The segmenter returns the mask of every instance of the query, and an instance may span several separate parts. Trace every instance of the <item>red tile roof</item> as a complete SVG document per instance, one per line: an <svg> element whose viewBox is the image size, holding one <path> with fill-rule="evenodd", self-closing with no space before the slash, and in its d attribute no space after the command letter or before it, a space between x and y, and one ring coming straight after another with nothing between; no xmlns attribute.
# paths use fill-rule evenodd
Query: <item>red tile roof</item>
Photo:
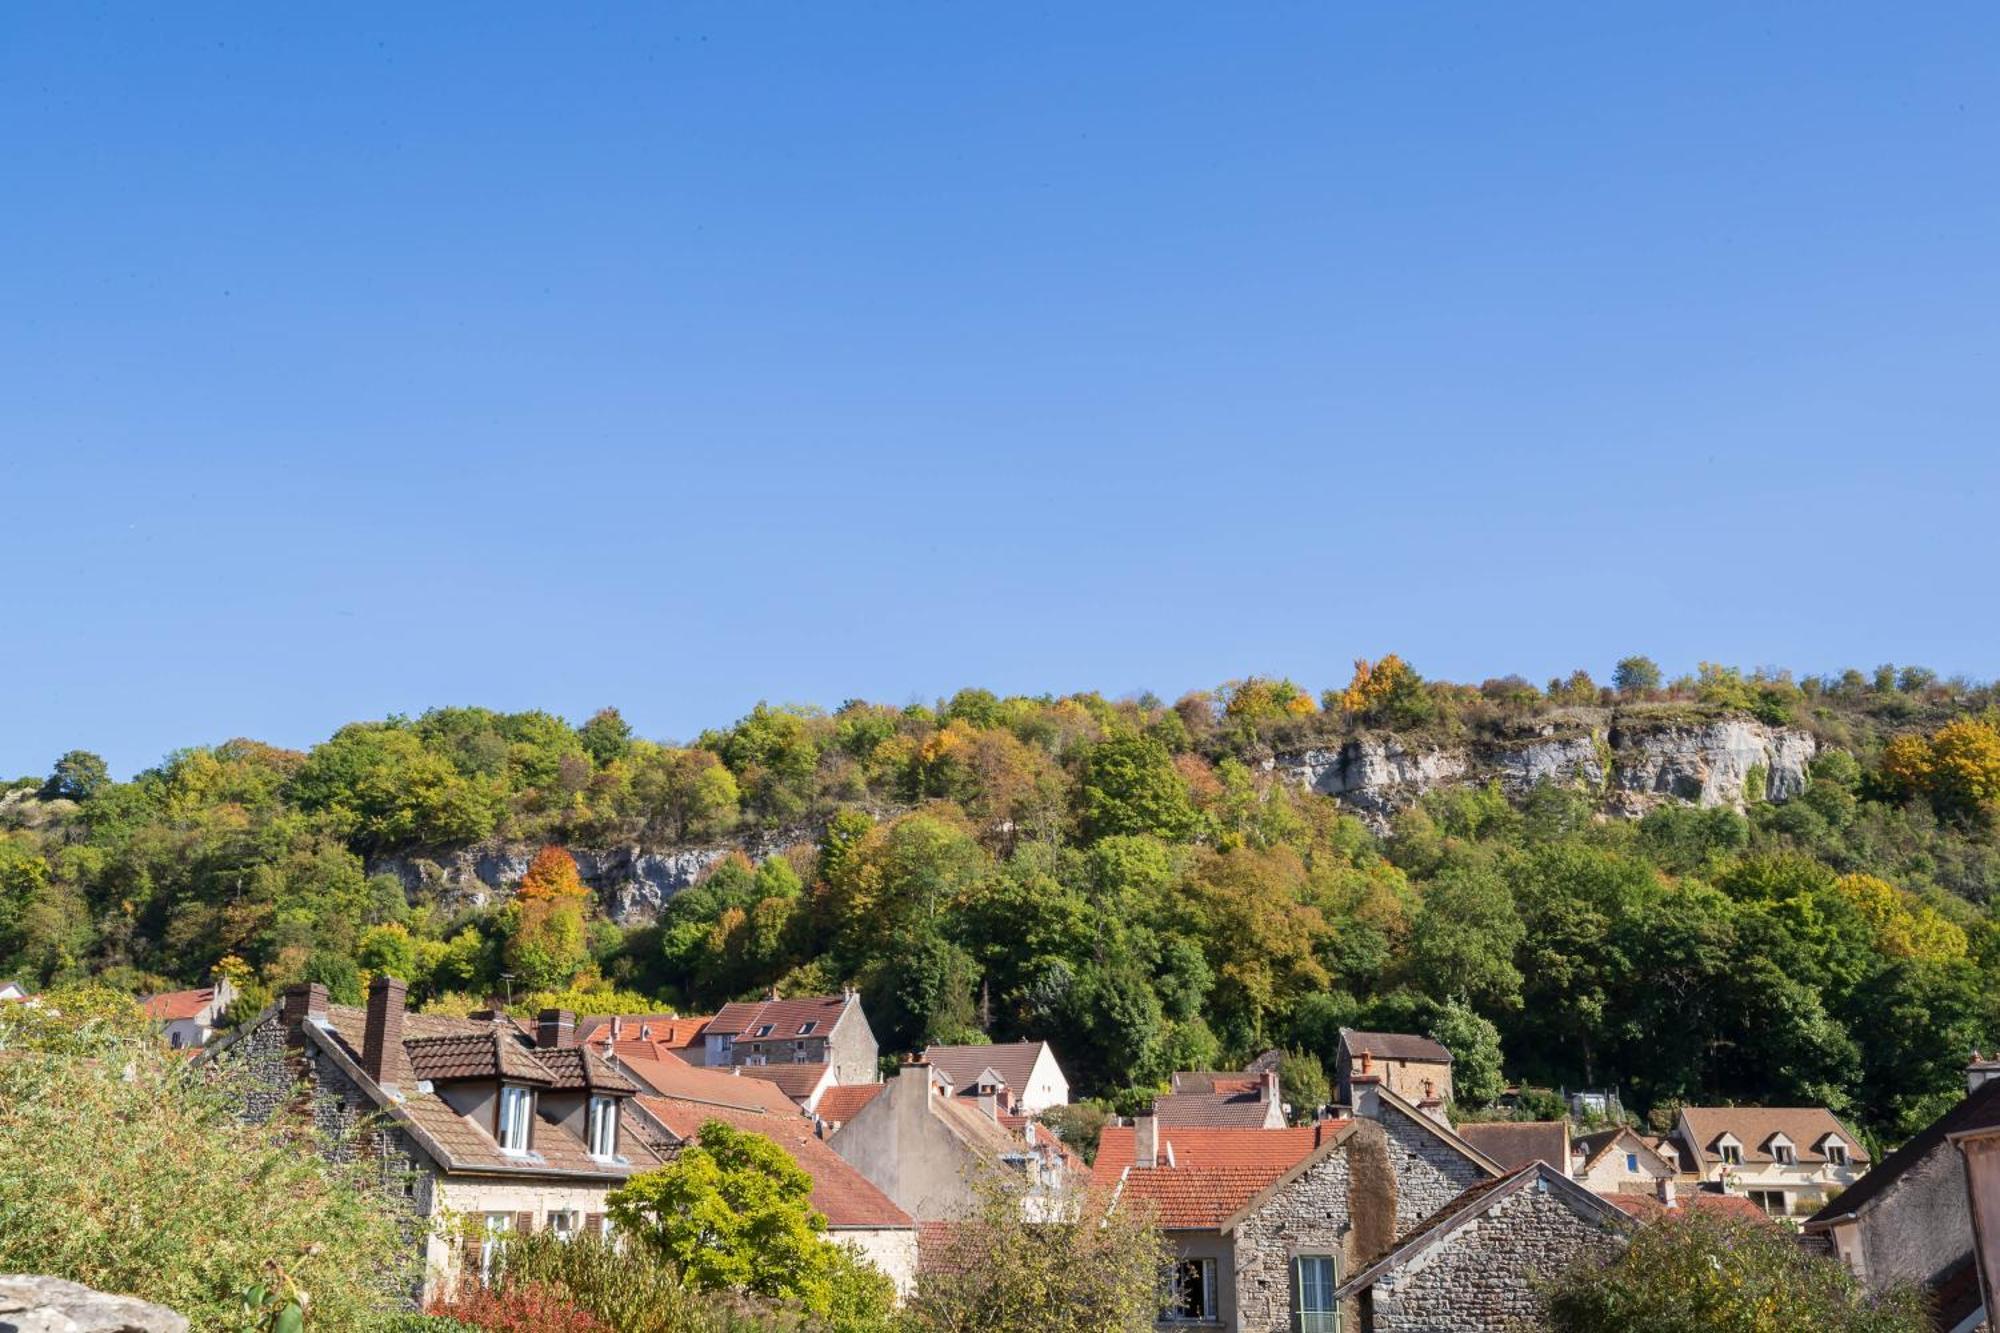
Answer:
<svg viewBox="0 0 2000 1333"><path fill-rule="evenodd" d="M159 1022L195 1019L214 1002L213 986L147 996L140 1003L148 1019Z"/></svg>
<svg viewBox="0 0 2000 1333"><path fill-rule="evenodd" d="M599 1044L612 1030L615 1017L620 1041L632 1041L661 1045L677 1051L701 1044L704 1029L712 1020L711 1016L680 1016L669 1013L616 1016L601 1015L578 1018L576 1031L579 1040Z"/></svg>
<svg viewBox="0 0 2000 1333"><path fill-rule="evenodd" d="M840 1085L829 1088L823 1093L815 1112L820 1118L834 1124L846 1124L887 1085L880 1083L866 1084Z"/></svg>
<svg viewBox="0 0 2000 1333"><path fill-rule="evenodd" d="M789 1063L756 1066L750 1065L735 1066L742 1077L762 1080L775 1085L796 1102L805 1103L828 1074L828 1065L821 1063L807 1064Z"/></svg>
<svg viewBox="0 0 2000 1333"><path fill-rule="evenodd" d="M769 1081L738 1076L732 1072L695 1067L669 1055L664 1060L647 1057L621 1058L618 1066L651 1092L688 1102L781 1115L799 1115L799 1108L782 1090Z"/></svg>
<svg viewBox="0 0 2000 1333"><path fill-rule="evenodd" d="M1169 1229L1213 1229L1238 1211L1258 1193L1294 1168L1348 1122L1327 1120L1320 1125L1280 1129L1230 1129L1159 1126L1159 1164L1149 1169L1134 1166L1135 1130L1132 1126L1108 1126L1103 1130L1092 1176L1093 1186L1120 1189L1120 1201L1144 1202L1154 1207L1159 1226ZM1170 1150L1174 1165L1166 1165Z"/></svg>
<svg viewBox="0 0 2000 1333"><path fill-rule="evenodd" d="M704 1035L738 1036L753 1040L782 1040L800 1036L799 1029L809 1023L815 1024L811 1036L827 1036L848 1005L847 996L834 996L740 1002L725 1005L708 1024ZM771 1024L772 1031L763 1039L752 1035L764 1024Z"/></svg>
<svg viewBox="0 0 2000 1333"><path fill-rule="evenodd" d="M912 1219L861 1174L815 1135L811 1121L795 1111L785 1115L720 1107L680 1099L642 1094L639 1100L643 1109L683 1141L697 1137L703 1122L717 1119L731 1127L764 1135L783 1147L813 1180L811 1206L824 1214L832 1228L876 1229L912 1227Z"/></svg>

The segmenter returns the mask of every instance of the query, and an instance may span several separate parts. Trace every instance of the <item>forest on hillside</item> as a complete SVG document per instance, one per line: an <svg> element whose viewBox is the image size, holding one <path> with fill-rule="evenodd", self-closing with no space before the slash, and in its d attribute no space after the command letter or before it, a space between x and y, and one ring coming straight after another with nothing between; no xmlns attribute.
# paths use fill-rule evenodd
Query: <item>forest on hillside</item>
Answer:
<svg viewBox="0 0 2000 1333"><path fill-rule="evenodd" d="M1473 685L1429 680L1392 655L1317 695L1287 679L1251 678L1181 698L1006 697L970 688L934 705L766 706L681 746L639 739L612 708L583 721L461 707L349 725L304 753L242 739L178 751L126 783L84 751L0 789L0 974L36 988L92 977L139 992L231 974L251 1009L294 980L317 979L353 1003L371 973L403 975L426 1006L465 1010L503 992L524 1009L554 1000L588 1011L704 1009L740 995L860 987L886 1053L943 1041L1049 1038L1081 1092L1133 1106L1176 1068L1225 1066L1273 1045L1327 1062L1341 1024L1432 1032L1459 1056L1461 1102L1476 1110L1508 1081L1617 1088L1641 1110L1694 1099L1829 1104L1893 1141L1955 1098L1967 1053L2000 1044L2000 700L1991 686L1902 667L1811 678L1714 666L1668 681L1648 659L1626 658L1603 686L1581 671L1539 686L1513 675ZM1602 818L1594 791L1543 785L1512 801L1490 786L1436 791L1376 828L1266 770L1273 753L1381 730L1444 738L1519 735L1558 710L1588 707L1702 717L1745 716L1811 730L1820 746L1800 798L1733 809L1665 805L1636 820ZM607 920L560 847L724 845L753 838L791 844L760 861L728 856L648 925ZM369 869L371 859L493 840L547 848L508 901L464 909Z"/></svg>

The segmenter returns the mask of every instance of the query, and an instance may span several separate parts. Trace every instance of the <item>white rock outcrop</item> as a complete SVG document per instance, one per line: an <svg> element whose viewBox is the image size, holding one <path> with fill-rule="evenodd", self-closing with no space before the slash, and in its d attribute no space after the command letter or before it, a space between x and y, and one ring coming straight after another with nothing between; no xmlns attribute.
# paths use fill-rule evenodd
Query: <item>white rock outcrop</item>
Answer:
<svg viewBox="0 0 2000 1333"><path fill-rule="evenodd" d="M71 1281L47 1276L0 1275L0 1333L187 1333L189 1320L171 1310L129 1297L105 1294Z"/></svg>

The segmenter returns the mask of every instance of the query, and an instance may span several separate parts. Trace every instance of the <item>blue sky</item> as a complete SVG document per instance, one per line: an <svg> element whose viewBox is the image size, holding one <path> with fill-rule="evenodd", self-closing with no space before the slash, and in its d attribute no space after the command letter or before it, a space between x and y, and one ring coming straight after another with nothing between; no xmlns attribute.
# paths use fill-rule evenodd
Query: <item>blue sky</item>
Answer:
<svg viewBox="0 0 2000 1333"><path fill-rule="evenodd" d="M176 747L244 735L304 746L346 720L463 701L582 715L615 702L645 735L683 738L769 700L930 699L971 683L1006 691L1180 692L1257 671L1338 684L1355 656L1399 650L1433 676L1606 672L1620 654L1828 669L1892 660L1993 675L2000 403L2000 10L1991 5L1090 4L44 5L0 14L0 542L7 564L0 774L41 772L66 748L94 748L127 774Z"/></svg>

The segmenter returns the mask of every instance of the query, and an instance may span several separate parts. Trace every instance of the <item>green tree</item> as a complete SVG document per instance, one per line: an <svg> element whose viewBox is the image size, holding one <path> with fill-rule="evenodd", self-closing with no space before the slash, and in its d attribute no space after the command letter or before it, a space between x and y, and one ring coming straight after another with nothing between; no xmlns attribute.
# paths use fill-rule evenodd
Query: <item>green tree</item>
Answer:
<svg viewBox="0 0 2000 1333"><path fill-rule="evenodd" d="M625 756L630 748L632 729L615 706L597 710L587 722L577 729L579 740L584 750L599 767L604 767Z"/></svg>
<svg viewBox="0 0 2000 1333"><path fill-rule="evenodd" d="M1623 697L1629 699L1646 695L1659 690L1662 677L1661 669L1651 658L1641 655L1634 655L1620 659L1614 669L1612 680L1614 689Z"/></svg>
<svg viewBox="0 0 2000 1333"><path fill-rule="evenodd" d="M1491 1009L1510 1009L1519 1005L1522 977L1513 959L1526 933L1507 884L1488 867L1468 862L1453 862L1441 870L1424 892L1422 906L1411 932L1409 970L1421 988L1431 995L1462 997Z"/></svg>
<svg viewBox="0 0 2000 1333"><path fill-rule="evenodd" d="M1172 756L1160 742L1139 733L1114 734L1088 748L1078 780L1078 816L1085 837L1091 840L1112 835L1151 835L1170 842L1189 840L1197 830L1199 817L1190 799L1186 783L1173 766Z"/></svg>
<svg viewBox="0 0 2000 1333"><path fill-rule="evenodd" d="M42 785L39 794L43 800L62 799L79 802L88 801L110 783L108 767L102 758L88 751L73 750L64 754L56 763L49 777Z"/></svg>
<svg viewBox="0 0 2000 1333"><path fill-rule="evenodd" d="M516 891L514 902L510 906L511 928L506 947L506 962L524 988L541 990L561 990L571 986L589 961L583 922L589 896L572 857L561 848L545 847L538 853Z"/></svg>
<svg viewBox="0 0 2000 1333"><path fill-rule="evenodd" d="M1454 1101L1462 1108L1476 1110L1492 1104L1505 1088L1500 1034L1496 1026L1460 1000L1449 1000L1439 1006L1428 1027L1431 1037L1453 1054L1452 1075Z"/></svg>
<svg viewBox="0 0 2000 1333"><path fill-rule="evenodd" d="M700 1289L751 1292L762 1296L795 1299L816 1316L842 1312L841 1324L852 1329L885 1324L894 1290L887 1279L826 1236L826 1219L809 1205L813 1179L772 1139L710 1119L668 1165L634 1177L608 1195L607 1208L615 1227L634 1244L678 1264L686 1282Z"/></svg>
<svg viewBox="0 0 2000 1333"><path fill-rule="evenodd" d="M1803 1250L1788 1231L1760 1222L1690 1210L1639 1228L1623 1252L1607 1265L1581 1264L1561 1277L1548 1295L1548 1326L1556 1333L1598 1333L1609 1328L1631 1333L1921 1333L1931 1327L1922 1296L1912 1287L1869 1292L1837 1261Z"/></svg>
<svg viewBox="0 0 2000 1333"><path fill-rule="evenodd" d="M705 750L682 750L643 745L634 748L630 789L633 802L650 838L679 842L716 837L734 825L739 813L740 792L737 777L715 755Z"/></svg>
<svg viewBox="0 0 2000 1333"><path fill-rule="evenodd" d="M1294 1115L1308 1118L1319 1108L1332 1102L1332 1086L1323 1064L1315 1053L1293 1050L1283 1052L1280 1070L1282 1100L1292 1108Z"/></svg>

